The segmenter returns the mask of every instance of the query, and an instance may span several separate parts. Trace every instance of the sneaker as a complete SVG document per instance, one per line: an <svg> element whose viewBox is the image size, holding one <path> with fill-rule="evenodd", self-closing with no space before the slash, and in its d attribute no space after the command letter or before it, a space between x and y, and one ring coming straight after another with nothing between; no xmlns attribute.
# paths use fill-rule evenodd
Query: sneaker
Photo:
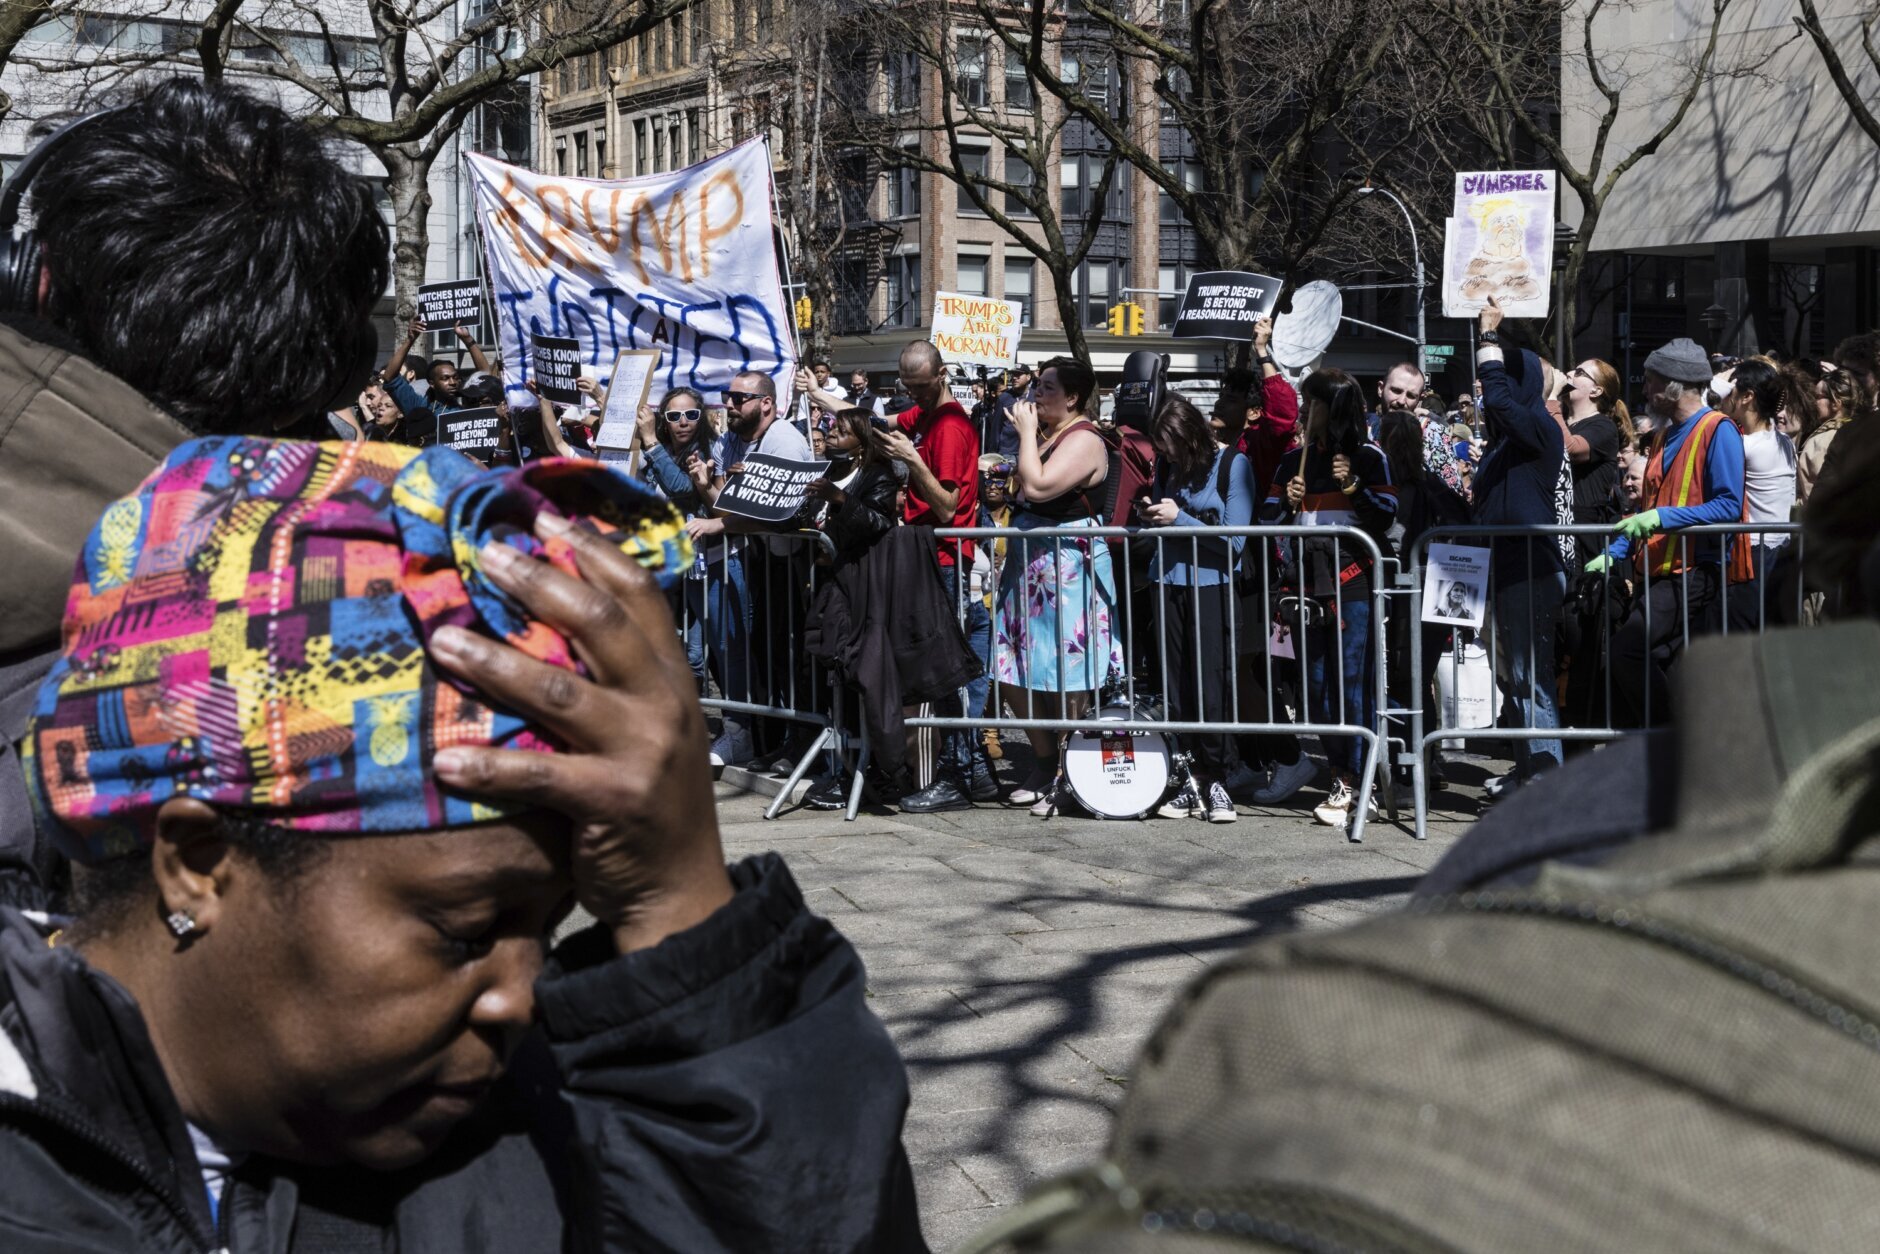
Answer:
<svg viewBox="0 0 1880 1254"><path fill-rule="evenodd" d="M1523 782L1517 774L1511 772L1507 774L1488 778L1483 785L1484 795L1491 799L1497 799L1510 794Z"/></svg>
<svg viewBox="0 0 1880 1254"><path fill-rule="evenodd" d="M1161 805L1156 812L1159 817L1175 819L1189 818L1202 812L1202 803L1192 782L1184 784L1179 792Z"/></svg>
<svg viewBox="0 0 1880 1254"><path fill-rule="evenodd" d="M1223 785L1231 799L1251 798L1261 789L1265 787L1268 781L1266 773L1258 770L1243 761L1237 761L1224 780Z"/></svg>
<svg viewBox="0 0 1880 1254"><path fill-rule="evenodd" d="M1034 766L1021 785L1006 797L1007 804L1024 807L1033 805L1042 799L1050 789L1055 776L1055 767L1048 772L1042 767Z"/></svg>
<svg viewBox="0 0 1880 1254"><path fill-rule="evenodd" d="M710 747L710 760L713 767L744 766L756 755L749 731L741 725L727 720L722 731Z"/></svg>
<svg viewBox="0 0 1880 1254"><path fill-rule="evenodd" d="M1044 793L1029 807L1029 813L1033 816L1043 818L1053 817L1058 811L1060 786L1055 777L1046 787Z"/></svg>
<svg viewBox="0 0 1880 1254"><path fill-rule="evenodd" d="M1258 805L1277 805L1283 803L1316 778L1317 768L1309 758L1302 754L1293 764L1273 765L1267 784L1254 793L1252 802Z"/></svg>
<svg viewBox="0 0 1880 1254"><path fill-rule="evenodd" d="M1215 782L1209 786L1205 818L1212 823L1230 823L1236 821L1238 816L1231 799L1224 785L1220 782Z"/></svg>
<svg viewBox="0 0 1880 1254"><path fill-rule="evenodd" d="M941 777L927 788L899 799L899 807L902 812L921 814L972 808L972 799L949 779Z"/></svg>
<svg viewBox="0 0 1880 1254"><path fill-rule="evenodd" d="M1327 799L1314 809L1315 820L1324 825L1342 828L1347 826L1355 797L1353 790L1344 780L1340 779L1335 782Z"/></svg>
<svg viewBox="0 0 1880 1254"><path fill-rule="evenodd" d="M804 804L811 809L826 811L846 810L849 798L849 780L839 775L828 775L812 786L804 796Z"/></svg>
<svg viewBox="0 0 1880 1254"><path fill-rule="evenodd" d="M999 798L999 789L997 781L990 769L982 765L977 765L971 774L967 789L968 794L974 802L996 802Z"/></svg>

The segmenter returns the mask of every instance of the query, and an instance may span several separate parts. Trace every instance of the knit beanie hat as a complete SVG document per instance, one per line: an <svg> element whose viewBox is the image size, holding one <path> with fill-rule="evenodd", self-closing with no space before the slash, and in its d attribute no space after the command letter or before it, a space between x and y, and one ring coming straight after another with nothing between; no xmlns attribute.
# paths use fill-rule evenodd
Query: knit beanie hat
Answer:
<svg viewBox="0 0 1880 1254"><path fill-rule="evenodd" d="M532 522L546 510L606 536L670 586L692 556L679 514L649 489L596 463L554 459L486 472L450 448L211 437L176 448L133 494L112 504L90 530L63 616L63 651L40 688L22 754L41 831L72 861L89 865L150 846L162 802L182 796L247 812L277 826L338 834L427 831L487 821L521 809L448 792L429 766L440 747L467 745L554 752L554 738L433 667L424 646L436 628L449 623L501 640L552 666L580 669L568 642L493 584L480 567L479 548L494 540L580 575L568 543L535 539Z"/></svg>
<svg viewBox="0 0 1880 1254"><path fill-rule="evenodd" d="M1680 337L1669 342L1650 353L1645 360L1643 369L1657 374L1666 379L1683 384L1709 384L1714 374L1707 352L1689 337Z"/></svg>

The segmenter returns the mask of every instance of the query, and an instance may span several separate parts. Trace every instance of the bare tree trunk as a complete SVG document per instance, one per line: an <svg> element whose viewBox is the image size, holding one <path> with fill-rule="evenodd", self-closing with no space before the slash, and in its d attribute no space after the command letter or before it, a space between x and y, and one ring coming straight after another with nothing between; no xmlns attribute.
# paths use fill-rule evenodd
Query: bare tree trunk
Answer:
<svg viewBox="0 0 1880 1254"><path fill-rule="evenodd" d="M428 247L428 215L433 202L428 187L428 175L436 157L415 145L383 145L374 151L386 170L394 215L393 273L396 316L401 326L417 314L417 288L426 280Z"/></svg>

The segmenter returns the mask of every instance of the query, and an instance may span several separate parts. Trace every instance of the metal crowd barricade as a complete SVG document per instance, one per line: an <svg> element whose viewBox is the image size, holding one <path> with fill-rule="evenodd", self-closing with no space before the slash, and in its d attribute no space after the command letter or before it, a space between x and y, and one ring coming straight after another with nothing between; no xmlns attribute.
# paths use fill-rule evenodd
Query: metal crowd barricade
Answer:
<svg viewBox="0 0 1880 1254"><path fill-rule="evenodd" d="M1663 696L1654 696L1654 627L1663 625L1664 606L1654 607L1653 587L1675 586L1671 631L1681 649L1696 635L1768 629L1778 608L1788 613L1790 622L1802 622L1803 582L1792 579L1792 605L1774 601L1786 591L1770 587L1786 565L1802 561L1801 524L1732 523L1688 527L1667 533L1679 571L1654 576L1637 557L1645 542L1635 543L1625 561L1598 573L1601 605L1628 581L1637 585L1625 617L1615 624L1608 613L1600 616L1602 631L1595 643L1599 707L1607 716L1596 725L1540 727L1530 722L1504 722L1504 710L1537 706L1543 681L1554 704L1556 725L1561 723L1557 621L1539 624L1552 633L1553 674L1536 675L1537 640L1532 626L1525 636L1526 657L1507 658L1494 622L1495 605L1510 583L1497 577L1501 560L1490 560L1483 630L1491 679L1492 725L1484 727L1427 726L1431 683L1426 680L1423 599L1430 544L1446 543L1497 549L1496 541L1522 541L1525 572L1544 554L1535 546L1573 541L1574 556L1561 555L1566 569L1565 595L1570 596L1590 554L1617 538L1613 525L1498 526L1462 525L1435 528L1418 538L1411 567L1402 574L1411 610L1409 678L1416 684L1410 706L1390 712L1409 723L1408 743L1391 738L1403 747L1396 764L1411 768L1417 838L1426 836L1428 805L1428 755L1437 741L1611 740L1652 726L1655 702L1662 713ZM1637 726L1619 726L1614 716L1614 668L1610 663L1612 643L1636 616L1644 633L1645 652L1635 681L1622 676L1621 684L1637 683ZM1709 556L1713 543L1725 564L1733 537L1751 536L1756 574L1752 584L1732 584ZM1459 691L1462 628L1455 631L1449 653L1452 692ZM1501 693L1503 675L1525 674L1526 693ZM1575 664L1584 664L1587 645L1583 641ZM1598 542L1579 550L1579 537ZM1788 537L1784 543L1764 544L1774 536ZM1693 624L1693 599L1702 618Z"/></svg>
<svg viewBox="0 0 1880 1254"><path fill-rule="evenodd" d="M1095 682L1066 686L1060 663L1058 684L1049 688L1022 687L1025 706L1008 717L996 696L992 713L967 709L962 714L910 717L907 725L966 735L989 727L1058 733L1116 731L1118 722L1100 717L1106 692L1118 691L1131 712L1130 730L1171 734L1350 736L1362 740L1364 750L1348 837L1361 841L1374 785L1382 779L1387 808L1394 819L1396 806L1387 773L1379 774L1386 708L1383 615L1387 570L1375 539L1357 528L1307 525L1278 526L1062 527L940 529L936 536L1004 547L1008 557L1017 542L1037 563L1036 548L1050 545L1049 567L1063 586L1067 550L1085 599L1082 618L1089 619L1099 550L1115 539L1126 543L1109 547L1115 601L1112 629L1120 640L1121 671L1105 669ZM1375 687L1372 719L1367 722L1315 719L1310 657L1318 631L1297 636L1292 660L1276 659L1269 647L1259 649L1264 709L1241 710L1241 638L1249 630L1267 636L1281 603L1274 542L1331 545L1331 571L1346 571L1349 557L1371 559L1372 590L1359 600L1370 609L1369 652ZM1144 718L1138 700L1152 688L1166 701L1172 690L1168 642L1151 624L1139 623L1145 609L1158 618L1166 612L1169 584L1137 582L1138 562L1118 554L1146 551L1158 558L1157 570L1185 559L1192 568L1216 565L1203 551L1204 541L1246 541L1238 559L1250 588L1248 612L1242 613L1239 598L1229 594L1224 625L1230 720ZM1002 567L993 592L993 623L981 660L996 690L1000 685L1000 615L1011 597L1030 598L1029 571ZM1346 712L1347 681L1342 662L1347 631L1345 614L1328 615L1337 664L1325 667L1326 684L1336 683L1335 711ZM1295 681L1300 720L1287 721L1276 690L1276 677ZM1197 616L1192 652L1197 694L1207 685ZM968 627L969 580L959 578L956 612L963 631ZM1052 601L1060 642L1068 625L1062 597ZM1153 653L1144 653L1139 646L1152 635ZM1070 697L1087 709L1073 716Z"/></svg>
<svg viewBox="0 0 1880 1254"><path fill-rule="evenodd" d="M832 771L852 752L857 762L846 813L852 821L860 807L862 770L868 753L866 729L853 736L846 729L843 685L830 683L827 668L801 650L805 618L821 569L816 557L834 557L834 546L822 532L809 530L759 535L717 536L697 544L694 568L680 583L675 614L706 709L742 719L755 730L755 719L786 720L815 730L807 746L791 745L794 767L764 817L775 818L816 760L827 754Z"/></svg>

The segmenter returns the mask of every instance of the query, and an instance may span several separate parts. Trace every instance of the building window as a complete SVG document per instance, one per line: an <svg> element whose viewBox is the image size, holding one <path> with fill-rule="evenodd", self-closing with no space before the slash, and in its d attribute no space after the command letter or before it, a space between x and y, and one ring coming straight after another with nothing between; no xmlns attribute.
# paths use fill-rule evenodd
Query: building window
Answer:
<svg viewBox="0 0 1880 1254"><path fill-rule="evenodd" d="M1014 216L1029 217L1033 215L1024 198L1033 184L1033 168L1024 157L1008 151L1004 159L1004 182L1014 189L1024 189L1020 191L1006 191L1004 206L1006 213Z"/></svg>
<svg viewBox="0 0 1880 1254"><path fill-rule="evenodd" d="M568 172L568 156L565 142L559 141L555 145L556 173L562 176L566 176Z"/></svg>
<svg viewBox="0 0 1880 1254"><path fill-rule="evenodd" d="M1020 49L1008 46L1004 48L1004 98L1006 110L1016 112L1030 112L1035 104L1032 84L1026 66L1026 52Z"/></svg>
<svg viewBox="0 0 1880 1254"><path fill-rule="evenodd" d="M702 134L700 110L696 108L686 110L686 128L688 136L688 164L697 164L701 161L703 138ZM705 11L701 9L694 10L695 15Z"/></svg>
<svg viewBox="0 0 1880 1254"><path fill-rule="evenodd" d="M873 328L868 309L867 266L861 258L849 256L839 259L836 268L836 306L833 332L839 335L865 333Z"/></svg>
<svg viewBox="0 0 1880 1254"><path fill-rule="evenodd" d="M957 42L956 79L959 99L968 107L983 108L987 103L987 45L984 39L977 36L962 38Z"/></svg>
<svg viewBox="0 0 1880 1254"><path fill-rule="evenodd" d="M676 14L670 19L672 54L673 65L677 68L686 64L687 58L683 14Z"/></svg>
<svg viewBox="0 0 1880 1254"><path fill-rule="evenodd" d="M665 156L665 130L655 125L652 129L652 169L654 173L660 173L666 171Z"/></svg>
<svg viewBox="0 0 1880 1254"><path fill-rule="evenodd" d="M583 55L575 58L576 72L577 76L576 89L583 91L589 90L593 87L592 56Z"/></svg>
<svg viewBox="0 0 1880 1254"><path fill-rule="evenodd" d="M1004 299L1020 304L1021 316L1021 326L1028 327L1032 325L1033 303L1034 261L1028 258L1022 261L1009 259L1004 264Z"/></svg>
<svg viewBox="0 0 1880 1254"><path fill-rule="evenodd" d="M962 214L984 215L968 189L968 183L977 184L984 195L984 181L988 173L989 155L986 150L962 149L960 153L960 171L964 177L958 187L956 210Z"/></svg>
<svg viewBox="0 0 1880 1254"><path fill-rule="evenodd" d="M920 171L911 167L903 166L887 170L887 217L891 219L916 216L919 212Z"/></svg>
<svg viewBox="0 0 1880 1254"><path fill-rule="evenodd" d="M706 46L711 34L711 5L707 3L694 8L690 12L690 36L691 60L695 63L702 63L705 56Z"/></svg>
<svg viewBox="0 0 1880 1254"><path fill-rule="evenodd" d="M643 118L633 121L635 174L642 176L649 172L646 124Z"/></svg>
<svg viewBox="0 0 1880 1254"><path fill-rule="evenodd" d="M751 14L749 7L738 0L733 0L731 7L733 18L733 30L735 41L741 45L748 41L750 36Z"/></svg>
<svg viewBox="0 0 1880 1254"><path fill-rule="evenodd" d="M919 325L920 317L920 258L918 254L903 254L889 258L885 279L887 302L884 325L902 327Z"/></svg>
<svg viewBox="0 0 1880 1254"><path fill-rule="evenodd" d="M671 155L672 168L676 169L680 168L684 151L681 125L676 121L669 126L669 151Z"/></svg>
<svg viewBox="0 0 1880 1254"><path fill-rule="evenodd" d="M595 173L597 177L604 178L609 177L606 162L606 139L604 131L597 131L594 136L594 153Z"/></svg>
<svg viewBox="0 0 1880 1254"><path fill-rule="evenodd" d="M575 177L585 177L589 174L588 161L588 138L586 134L577 132L573 137L575 149Z"/></svg>
<svg viewBox="0 0 1880 1254"><path fill-rule="evenodd" d="M1179 178L1182 187L1192 193L1197 193L1201 190L1203 178L1200 163L1184 160L1180 161L1166 161L1162 163L1163 169ZM1167 224L1184 224L1186 220L1175 200L1163 189L1159 194L1159 213L1161 222Z"/></svg>
<svg viewBox="0 0 1880 1254"><path fill-rule="evenodd" d="M1177 316L1181 299L1181 295L1166 295L1170 292L1185 292L1188 276L1188 267L1184 265L1171 266L1161 266L1158 270L1157 286L1163 294L1158 296L1158 328L1172 328Z"/></svg>
<svg viewBox="0 0 1880 1254"><path fill-rule="evenodd" d="M960 294L983 297L988 294L988 279L989 259L984 256L961 255L957 261L956 289Z"/></svg>
<svg viewBox="0 0 1880 1254"><path fill-rule="evenodd" d="M637 43L637 63L636 68L638 75L643 76L651 72L652 62L652 33L650 29L640 31Z"/></svg>
<svg viewBox="0 0 1880 1254"><path fill-rule="evenodd" d="M1066 221L1080 219L1086 210L1081 179L1080 161L1073 156L1061 159L1060 172L1061 219Z"/></svg>
<svg viewBox="0 0 1880 1254"><path fill-rule="evenodd" d="M774 33L773 14L774 9L773 0L755 0L755 36L759 43L768 42Z"/></svg>
<svg viewBox="0 0 1880 1254"><path fill-rule="evenodd" d="M1084 93L1091 103L1106 113L1110 113L1110 68L1107 62L1099 59L1092 62L1085 67Z"/></svg>
<svg viewBox="0 0 1880 1254"><path fill-rule="evenodd" d="M1126 266L1110 259L1084 262L1073 274L1073 292L1083 313L1085 326L1094 328L1105 326L1112 295L1127 284Z"/></svg>
<svg viewBox="0 0 1880 1254"><path fill-rule="evenodd" d="M654 32L654 70L660 72L667 70L669 65L669 24L661 23Z"/></svg>
<svg viewBox="0 0 1880 1254"><path fill-rule="evenodd" d="M911 111L920 108L920 68L917 56L914 52L888 53L885 63L890 111Z"/></svg>

